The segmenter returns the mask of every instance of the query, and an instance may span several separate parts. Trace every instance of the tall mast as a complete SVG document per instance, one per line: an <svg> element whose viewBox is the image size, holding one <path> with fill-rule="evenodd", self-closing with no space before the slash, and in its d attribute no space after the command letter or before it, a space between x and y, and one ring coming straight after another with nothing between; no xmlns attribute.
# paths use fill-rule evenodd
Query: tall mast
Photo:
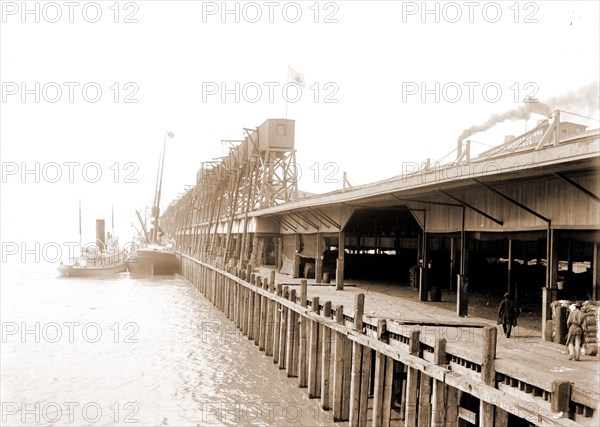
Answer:
<svg viewBox="0 0 600 427"><path fill-rule="evenodd" d="M152 238L153 242L157 242L158 230L158 222L160 210L160 203L162 184L164 165L165 154L166 148L166 142L167 138L173 138L173 133L171 132L165 131L162 153L161 154L159 164L159 171L157 181L157 189L155 193L155 200L153 210L154 222L154 226L152 232Z"/></svg>

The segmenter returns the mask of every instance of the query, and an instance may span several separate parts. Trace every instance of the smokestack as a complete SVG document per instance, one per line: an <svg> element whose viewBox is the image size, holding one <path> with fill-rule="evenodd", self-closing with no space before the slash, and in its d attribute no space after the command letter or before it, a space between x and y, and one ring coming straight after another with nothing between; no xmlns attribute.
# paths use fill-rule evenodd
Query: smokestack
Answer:
<svg viewBox="0 0 600 427"><path fill-rule="evenodd" d="M105 223L104 219L97 219L96 222L96 242L102 251L106 248L105 231Z"/></svg>

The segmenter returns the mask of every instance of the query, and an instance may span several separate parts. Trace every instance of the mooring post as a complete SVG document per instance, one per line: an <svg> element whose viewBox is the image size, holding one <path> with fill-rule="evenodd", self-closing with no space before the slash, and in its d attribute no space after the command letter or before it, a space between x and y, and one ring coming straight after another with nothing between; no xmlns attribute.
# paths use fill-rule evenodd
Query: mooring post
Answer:
<svg viewBox="0 0 600 427"><path fill-rule="evenodd" d="M495 375L496 341L497 343L497 326L488 325L483 328L483 348L481 374L481 379L483 383L494 387L496 386ZM479 425L485 426L494 424L494 405L483 401L480 404Z"/></svg>
<svg viewBox="0 0 600 427"><path fill-rule="evenodd" d="M307 320L304 315L300 315L299 336L300 334L299 351L298 359L299 369L299 387L307 387ZM307 279L301 279L300 300L300 304L303 308L307 307Z"/></svg>
<svg viewBox="0 0 600 427"><path fill-rule="evenodd" d="M331 406L330 401L330 373L331 351L331 340L332 332L330 328L324 325L322 327L322 339L321 343L322 351L322 360L321 365L322 369L321 382L321 407L325 410L329 410ZM323 315L328 321L331 316L331 301L326 301L323 307Z"/></svg>
<svg viewBox="0 0 600 427"><path fill-rule="evenodd" d="M571 392L571 383L567 381L561 380L555 380L552 382L551 407L552 412L563 412L565 418L568 418L569 414L569 404Z"/></svg>
<svg viewBox="0 0 600 427"><path fill-rule="evenodd" d="M317 386L317 372L318 350L318 338L319 340L318 331L319 324L317 321L309 320L310 333L309 340L308 380L308 386L309 398L319 398ZM319 309L319 297L313 297L311 307L311 311L314 313L318 313Z"/></svg>
<svg viewBox="0 0 600 427"><path fill-rule="evenodd" d="M354 330L358 332L362 333L363 327L363 317L364 309L365 295L361 293L356 295L355 299L354 322Z"/></svg>

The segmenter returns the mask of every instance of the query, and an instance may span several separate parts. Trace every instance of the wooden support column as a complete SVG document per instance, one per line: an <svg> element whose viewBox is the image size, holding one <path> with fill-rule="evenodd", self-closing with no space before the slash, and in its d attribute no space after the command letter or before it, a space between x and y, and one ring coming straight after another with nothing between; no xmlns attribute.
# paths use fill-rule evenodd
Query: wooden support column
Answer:
<svg viewBox="0 0 600 427"><path fill-rule="evenodd" d="M600 299L600 252L599 248L600 244L598 242L594 242L593 251L592 269L593 277L592 300L596 301Z"/></svg>
<svg viewBox="0 0 600 427"><path fill-rule="evenodd" d="M443 426L445 422L446 418L445 383L436 379L433 379L431 410L432 418L431 417L432 426ZM446 367L446 340L442 338L436 340L434 351L434 362L437 366Z"/></svg>
<svg viewBox="0 0 600 427"><path fill-rule="evenodd" d="M512 240L510 237L508 240L508 254L507 275L507 292L511 294L514 301L515 296L513 292L512 281L512 267L513 263L512 246Z"/></svg>
<svg viewBox="0 0 600 427"><path fill-rule="evenodd" d="M331 342L332 332L330 328L324 325L322 327L322 336L321 345L322 351L321 368L321 406L323 410L331 410L330 395L330 373L331 351ZM331 302L327 301L324 305L323 310L323 316L328 320L331 316Z"/></svg>
<svg viewBox="0 0 600 427"><path fill-rule="evenodd" d="M298 278L301 277L300 266L301 257L300 257L299 253L301 242L301 238L300 234L296 233L295 234L295 253L294 257L293 276L294 278Z"/></svg>
<svg viewBox="0 0 600 427"><path fill-rule="evenodd" d="M315 283L322 283L322 278L323 274L322 270L323 264L323 248L321 242L321 234L317 232L316 238L315 271Z"/></svg>
<svg viewBox="0 0 600 427"><path fill-rule="evenodd" d="M462 219L460 243L460 263L459 274L457 277L457 317L466 317L468 314L468 279L466 269L466 250L467 246L466 243L465 220L465 209L463 205L462 210Z"/></svg>
<svg viewBox="0 0 600 427"><path fill-rule="evenodd" d="M558 234L557 230L551 230L551 256L549 264L551 265L550 272L550 288L557 288L558 274L558 265L559 261L558 252Z"/></svg>
<svg viewBox="0 0 600 427"><path fill-rule="evenodd" d="M318 390L317 370L318 360L319 327L319 323L310 319L309 324L310 331L309 340L308 376L308 390L309 398L316 398L320 397ZM311 310L314 313L318 313L319 309L319 297L314 297L312 301Z"/></svg>
<svg viewBox="0 0 600 427"><path fill-rule="evenodd" d="M344 282L344 276L345 254L345 231L340 231L338 236L338 255L336 269L336 290L343 290Z"/></svg>
<svg viewBox="0 0 600 427"><path fill-rule="evenodd" d="M306 317L301 315L300 317L299 334L299 352L298 357L299 387L303 388L308 386L307 377L307 321ZM300 300L300 304L303 308L307 307L307 279L301 279Z"/></svg>
<svg viewBox="0 0 600 427"><path fill-rule="evenodd" d="M449 276L449 286L448 288L451 293L454 289L453 288L454 274L455 252L455 241L454 237L450 237L450 245Z"/></svg>
<svg viewBox="0 0 600 427"><path fill-rule="evenodd" d="M488 325L483 328L483 348L481 374L481 379L483 383L493 387L496 387L495 372L496 344L497 340L497 332L498 330L496 326ZM480 402L479 419L479 425L484 426L494 426L494 405L483 401Z"/></svg>
<svg viewBox="0 0 600 427"><path fill-rule="evenodd" d="M419 370L408 366L405 405L406 405L405 414L405 427L412 427L417 425L417 417L419 377ZM409 354L416 356L420 356L420 331L414 329L409 340Z"/></svg>

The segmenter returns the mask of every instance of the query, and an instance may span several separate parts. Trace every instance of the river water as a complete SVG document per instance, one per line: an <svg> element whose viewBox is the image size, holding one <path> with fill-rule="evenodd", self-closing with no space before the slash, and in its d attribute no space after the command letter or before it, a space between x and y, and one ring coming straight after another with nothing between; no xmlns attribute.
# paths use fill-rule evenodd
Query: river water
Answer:
<svg viewBox="0 0 600 427"><path fill-rule="evenodd" d="M125 272L108 278L59 278L52 265L44 264L3 265L1 285L1 319L2 323L1 374L2 425L102 425L185 426L208 425L334 425L330 414L319 409L316 401L308 399L306 391L298 388L297 379L290 379L245 337L182 276L168 277L133 276Z"/></svg>

